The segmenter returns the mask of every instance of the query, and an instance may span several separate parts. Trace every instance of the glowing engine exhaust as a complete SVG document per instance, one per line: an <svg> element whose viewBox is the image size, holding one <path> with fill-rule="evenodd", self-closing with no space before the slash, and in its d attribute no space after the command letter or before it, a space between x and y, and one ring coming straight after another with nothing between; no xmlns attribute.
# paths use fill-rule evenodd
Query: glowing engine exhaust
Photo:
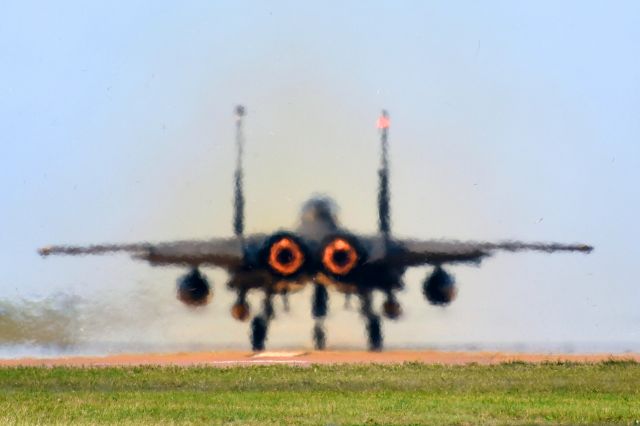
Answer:
<svg viewBox="0 0 640 426"><path fill-rule="evenodd" d="M177 298L185 304L191 306L204 306L209 302L213 295L207 280L196 267L193 270L177 281Z"/></svg>
<svg viewBox="0 0 640 426"><path fill-rule="evenodd" d="M453 277L445 271L439 266L437 266L429 277L425 281L423 285L423 293L429 302L434 305L446 305L453 301L457 295L457 291Z"/></svg>
<svg viewBox="0 0 640 426"><path fill-rule="evenodd" d="M353 271L361 260L361 255L357 249L355 244L344 237L335 237L325 244L322 253L322 263L325 269L334 276L340 277L344 277Z"/></svg>
<svg viewBox="0 0 640 426"><path fill-rule="evenodd" d="M306 260L305 252L302 244L295 236L283 233L274 235L266 244L264 256L266 257L266 262L270 269L273 273L282 277L292 277L301 272Z"/></svg>

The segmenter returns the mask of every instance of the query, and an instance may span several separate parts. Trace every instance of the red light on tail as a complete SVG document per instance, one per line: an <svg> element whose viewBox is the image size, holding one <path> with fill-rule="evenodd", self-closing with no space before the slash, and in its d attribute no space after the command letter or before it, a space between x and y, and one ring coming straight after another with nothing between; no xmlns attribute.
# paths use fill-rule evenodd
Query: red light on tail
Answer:
<svg viewBox="0 0 640 426"><path fill-rule="evenodd" d="M322 263L327 270L333 274L342 276L346 275L354 269L358 262L359 258L358 252L350 242L343 238L335 238L324 247L322 258Z"/></svg>
<svg viewBox="0 0 640 426"><path fill-rule="evenodd" d="M388 113L384 110L377 121L377 128L380 129L385 129L389 128L390 124L390 119Z"/></svg>

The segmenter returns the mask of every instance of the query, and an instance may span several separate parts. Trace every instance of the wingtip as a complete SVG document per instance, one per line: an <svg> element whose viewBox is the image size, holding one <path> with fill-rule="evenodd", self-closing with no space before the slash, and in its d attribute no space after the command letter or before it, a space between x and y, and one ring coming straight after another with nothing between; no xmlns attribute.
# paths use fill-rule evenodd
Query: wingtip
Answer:
<svg viewBox="0 0 640 426"><path fill-rule="evenodd" d="M52 248L49 246L45 247L43 247L39 249L38 250L38 254L43 257L45 257L51 254Z"/></svg>
<svg viewBox="0 0 640 426"><path fill-rule="evenodd" d="M580 246L579 250L587 254L591 253L594 249L594 247L590 245L588 245L584 244Z"/></svg>

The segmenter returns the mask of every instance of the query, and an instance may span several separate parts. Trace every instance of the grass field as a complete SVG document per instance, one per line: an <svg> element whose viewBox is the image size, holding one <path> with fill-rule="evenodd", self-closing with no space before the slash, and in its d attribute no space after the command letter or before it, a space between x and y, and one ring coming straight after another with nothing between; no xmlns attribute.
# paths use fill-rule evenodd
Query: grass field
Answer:
<svg viewBox="0 0 640 426"><path fill-rule="evenodd" d="M640 364L633 362L606 362L598 364L535 364L515 363L490 366L449 366L414 364L390 365L329 365L304 368L283 365L227 368L201 367L62 368L22 367L0 369L0 424L88 424L107 423L130 424L304 424L515 424L640 423Z"/></svg>

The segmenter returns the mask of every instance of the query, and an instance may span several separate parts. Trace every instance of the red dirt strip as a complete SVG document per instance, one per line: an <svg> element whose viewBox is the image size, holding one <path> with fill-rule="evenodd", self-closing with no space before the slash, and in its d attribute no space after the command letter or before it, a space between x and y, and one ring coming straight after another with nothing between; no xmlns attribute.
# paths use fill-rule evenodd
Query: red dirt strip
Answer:
<svg viewBox="0 0 640 426"><path fill-rule="evenodd" d="M591 363L609 360L633 360L640 363L640 353L616 354L547 354L496 352L457 352L421 350L392 350L383 352L349 351L290 351L257 353L236 351L166 353L121 354L102 356L81 356L34 358L0 359L0 366L75 366L79 367L138 366L144 365L165 366L215 366L222 367L235 366L283 364L305 366L316 364L366 364L375 363L384 364L410 362L417 362L429 364L459 365L476 363L483 365L487 365L518 361L533 363L550 362L568 362Z"/></svg>

